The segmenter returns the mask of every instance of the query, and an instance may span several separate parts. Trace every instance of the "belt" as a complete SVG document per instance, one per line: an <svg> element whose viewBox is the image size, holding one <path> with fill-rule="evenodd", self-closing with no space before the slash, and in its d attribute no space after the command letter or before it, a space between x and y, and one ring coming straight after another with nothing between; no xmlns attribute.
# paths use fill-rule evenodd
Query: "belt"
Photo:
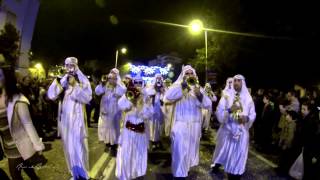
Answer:
<svg viewBox="0 0 320 180"><path fill-rule="evenodd" d="M137 133L144 133L145 129L144 122L138 124L134 124L129 121L127 121L125 127L128 129Z"/></svg>

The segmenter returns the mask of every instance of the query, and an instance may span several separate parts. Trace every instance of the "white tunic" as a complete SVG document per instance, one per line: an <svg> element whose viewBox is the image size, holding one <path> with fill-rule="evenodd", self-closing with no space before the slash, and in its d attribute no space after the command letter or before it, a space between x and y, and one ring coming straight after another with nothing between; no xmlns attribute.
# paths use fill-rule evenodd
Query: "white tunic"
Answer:
<svg viewBox="0 0 320 180"><path fill-rule="evenodd" d="M237 175L241 175L244 173L248 154L249 142L249 129L254 121L256 116L254 104L251 97L245 96L240 95L240 101L242 105L243 110L242 114L249 117L249 121L244 124L240 124L229 114L227 109L231 107L235 97L235 92L228 94L221 98L218 106L216 111L216 115L221 125L218 132L217 137L218 141L216 147L213 157L213 164L220 164L224 166L224 170L225 172Z"/></svg>
<svg viewBox="0 0 320 180"><path fill-rule="evenodd" d="M90 102L92 96L92 92L90 84L87 78L80 72L78 72L78 77L80 81L80 84L77 83L74 87L68 86L64 92L63 100L61 106L61 110L59 120L59 128L63 144L64 152L67 162L68 168L74 178L81 176L82 177L89 178L88 174L89 166L88 148L87 139L87 130L85 110L85 104ZM62 86L55 79L48 89L48 97L52 100L56 100L63 91ZM65 76L60 80L61 84L65 84L67 77Z"/></svg>
<svg viewBox="0 0 320 180"><path fill-rule="evenodd" d="M171 131L171 141L172 163L172 172L174 177L187 177L190 167L198 165L199 161L199 150L201 131L201 121L202 115L201 108L209 108L211 102L209 98L203 93L202 89L203 98L201 103L192 92L193 91L188 92L185 90L183 91L180 84L173 84L168 90L165 94L165 101L170 102L175 102L175 107L173 117L173 123Z"/></svg>
<svg viewBox="0 0 320 180"><path fill-rule="evenodd" d="M126 89L125 85L117 84L115 88L113 88L100 84L96 87L95 92L98 96L103 94L100 105L100 114L98 124L98 135L99 141L103 141L104 143L113 145L118 143L118 139L120 132L120 127L121 113L122 113L118 106L118 101L121 96L125 93Z"/></svg>
<svg viewBox="0 0 320 180"><path fill-rule="evenodd" d="M149 122L150 134L150 141L156 142L161 140L160 139L162 129L163 119L164 117L161 106L161 102L163 99L163 94L162 94L158 92L155 94L155 98L153 106L154 111L153 116L150 120Z"/></svg>
<svg viewBox="0 0 320 180"><path fill-rule="evenodd" d="M169 136L170 134L171 127L170 127L172 123L173 117L173 113L174 103L170 102L164 102L164 104L162 108L163 109L164 119L164 130L165 136ZM168 89L167 87L165 91L169 90Z"/></svg>
<svg viewBox="0 0 320 180"><path fill-rule="evenodd" d="M209 98L210 98L211 102L210 107L206 109L202 109L202 115L203 117L202 122L203 120L202 124L202 128L205 130L208 130L210 125L210 121L212 113L212 103L217 101L217 99L215 95L214 95L212 91L211 92L210 94L206 93Z"/></svg>
<svg viewBox="0 0 320 180"><path fill-rule="evenodd" d="M146 174L147 166L147 157L148 139L146 131L142 133L135 132L124 127L121 133L119 140L119 145L117 154L116 167L116 177L122 180L128 180L143 176ZM148 103L142 102L135 108L130 101L123 95L119 100L118 104L120 109L127 112L125 113L124 124L129 121L133 124L138 124L144 122L146 128L146 121L152 117L153 110L152 106Z"/></svg>

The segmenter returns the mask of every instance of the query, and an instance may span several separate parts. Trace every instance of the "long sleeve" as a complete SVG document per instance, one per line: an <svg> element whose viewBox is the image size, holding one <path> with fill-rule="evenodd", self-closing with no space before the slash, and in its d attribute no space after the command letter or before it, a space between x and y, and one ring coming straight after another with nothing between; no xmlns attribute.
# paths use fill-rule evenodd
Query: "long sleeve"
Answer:
<svg viewBox="0 0 320 180"><path fill-rule="evenodd" d="M119 99L118 104L119 108L124 111L127 111L131 109L132 105L132 103L127 99L125 95L124 95Z"/></svg>
<svg viewBox="0 0 320 180"><path fill-rule="evenodd" d="M153 115L153 106L152 106L149 104L144 104L144 106L141 114L142 118L146 120L150 119Z"/></svg>
<svg viewBox="0 0 320 180"><path fill-rule="evenodd" d="M212 102L210 98L206 95L202 89L201 91L203 95L203 96L200 106L201 108L208 109L212 107Z"/></svg>
<svg viewBox="0 0 320 180"><path fill-rule="evenodd" d="M73 87L74 88L71 94L71 99L76 100L74 101L78 101L82 103L87 104L91 101L92 97L92 93L91 86L86 84L82 85L84 86L82 88L81 85L78 84Z"/></svg>
<svg viewBox="0 0 320 180"><path fill-rule="evenodd" d="M96 95L100 96L101 95L105 93L105 86L104 86L101 84L100 84L96 86L95 91Z"/></svg>
<svg viewBox="0 0 320 180"><path fill-rule="evenodd" d="M17 110L19 118L21 121L25 129L33 144L33 146L36 151L41 151L45 149L44 145L38 135L36 131L32 122L31 117L29 112L28 107L26 103L17 102L16 105Z"/></svg>
<svg viewBox="0 0 320 180"><path fill-rule="evenodd" d="M166 91L165 96L165 102L172 103L170 102L174 102L178 100L183 97L183 91L181 86L179 85L174 85L172 86Z"/></svg>
<svg viewBox="0 0 320 180"><path fill-rule="evenodd" d="M118 83L116 86L115 90L115 94L120 97L125 94L127 89L125 85L121 83Z"/></svg>
<svg viewBox="0 0 320 180"><path fill-rule="evenodd" d="M48 98L51 100L56 100L62 92L63 91L63 87L61 85L57 80L56 78L49 87L47 94Z"/></svg>
<svg viewBox="0 0 320 180"><path fill-rule="evenodd" d="M228 106L227 104L227 100L226 97L222 96L218 104L216 111L216 116L219 122L223 124L224 123L228 120L229 114L227 110Z"/></svg>
<svg viewBox="0 0 320 180"><path fill-rule="evenodd" d="M252 100L249 104L248 111L248 121L247 125L249 129L250 128L255 120L256 118L255 106L253 101Z"/></svg>

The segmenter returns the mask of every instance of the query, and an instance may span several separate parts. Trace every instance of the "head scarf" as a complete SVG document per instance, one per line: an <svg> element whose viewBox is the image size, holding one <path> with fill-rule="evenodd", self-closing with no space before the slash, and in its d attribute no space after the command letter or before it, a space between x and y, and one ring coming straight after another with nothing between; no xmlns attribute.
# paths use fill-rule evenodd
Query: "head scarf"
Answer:
<svg viewBox="0 0 320 180"><path fill-rule="evenodd" d="M243 75L237 74L239 75L236 75L232 78L235 79L240 80L242 81L242 85L240 93L240 96L246 97L250 97L251 99L251 96L248 89L246 85L245 79Z"/></svg>
<svg viewBox="0 0 320 180"><path fill-rule="evenodd" d="M191 67L193 66L187 65L186 66L182 66L182 70L178 78L174 83L175 84L181 84L183 82L183 78L185 75L186 71L191 70L193 71L194 76L198 78L196 72L194 68Z"/></svg>
<svg viewBox="0 0 320 180"><path fill-rule="evenodd" d="M120 76L119 70L117 68L113 68L108 75L109 78L112 74L115 74L117 78L117 84L120 84L118 85L122 84L123 84L123 83Z"/></svg>

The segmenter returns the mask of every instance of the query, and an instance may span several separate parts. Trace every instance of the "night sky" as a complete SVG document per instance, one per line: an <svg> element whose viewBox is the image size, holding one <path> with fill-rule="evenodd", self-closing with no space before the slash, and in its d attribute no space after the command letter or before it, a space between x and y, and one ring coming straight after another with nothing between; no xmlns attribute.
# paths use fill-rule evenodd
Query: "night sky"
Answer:
<svg viewBox="0 0 320 180"><path fill-rule="evenodd" d="M198 18L206 22L205 26L219 29L260 34L277 37L290 37L290 40L252 38L209 32L209 38L222 38L223 47L236 49L236 54L230 62L228 58L224 59L225 71L221 73L222 78L238 73L244 74L250 83L256 86L280 85L284 83L290 85L295 82L305 84L318 83L319 77L316 73L318 69L315 62L319 60L318 50L319 30L319 11L314 2L280 0L261 0L257 1L239 0L196 0L192 1L184 0L133 0L129 1L121 0L43 0L41 3L33 39L32 50L36 59L46 59L45 64L50 65L60 62L67 56L77 56L80 61L91 60L97 60L108 67L114 64L115 54L115 49L123 45L127 45L129 52L127 58L145 62L156 57L156 55L173 53L184 59L188 59L195 56L195 49L204 47L204 39L200 36L191 36L186 29L142 22L146 19L184 24L188 24L191 19ZM109 18L113 15L119 20L117 25L112 24ZM233 64L234 68L228 68L228 64ZM222 37L228 38L227 44Z"/></svg>

